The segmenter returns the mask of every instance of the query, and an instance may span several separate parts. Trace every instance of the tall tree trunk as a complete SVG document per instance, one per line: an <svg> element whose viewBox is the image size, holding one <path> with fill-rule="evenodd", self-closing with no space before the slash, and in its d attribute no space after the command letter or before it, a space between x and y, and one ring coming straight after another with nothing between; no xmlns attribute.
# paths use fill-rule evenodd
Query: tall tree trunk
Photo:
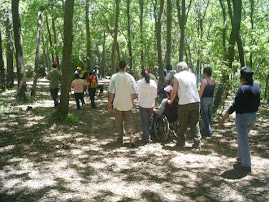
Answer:
<svg viewBox="0 0 269 202"><path fill-rule="evenodd" d="M7 88L13 88L14 86L14 68L13 63L14 49L12 41L12 34L11 29L12 31L12 26L10 22L10 17L8 13L5 21L6 27L6 53L7 71L7 78L6 76L7 82Z"/></svg>
<svg viewBox="0 0 269 202"><path fill-rule="evenodd" d="M251 6L251 12L250 16L251 24L252 31L254 31L254 22L253 18L254 10L254 0L250 0ZM252 68L253 64L253 54L251 50L250 53L250 59L249 57L250 63L250 68ZM254 38L252 37L251 41L251 45L255 44L254 43Z"/></svg>
<svg viewBox="0 0 269 202"><path fill-rule="evenodd" d="M172 48L171 29L172 31L172 0L167 0L167 13L166 11L167 15L167 40L166 47L167 45L166 60L166 64L171 64Z"/></svg>
<svg viewBox="0 0 269 202"><path fill-rule="evenodd" d="M144 0L139 0L140 14L139 13L140 29L140 46L141 52L140 50L140 55L141 65L143 69L144 67L144 46L143 31L143 24L144 8Z"/></svg>
<svg viewBox="0 0 269 202"><path fill-rule="evenodd" d="M221 6L223 19L223 23L222 36L222 43L224 54L223 53L224 57L224 61L225 60L227 56L226 43L226 32L227 28L226 15L226 11L225 6L223 0L219 0Z"/></svg>
<svg viewBox="0 0 269 202"><path fill-rule="evenodd" d="M87 44L87 67L91 67L92 65L91 60L92 62L91 49L91 37L89 25L89 0L86 0L86 4L85 8L86 12L86 36L87 40L86 38Z"/></svg>
<svg viewBox="0 0 269 202"><path fill-rule="evenodd" d="M130 0L127 0L127 14L128 30L128 44L129 60L129 64L131 69L133 69L133 61L132 50L131 35L131 26L130 19L131 21L130 14Z"/></svg>
<svg viewBox="0 0 269 202"><path fill-rule="evenodd" d="M53 17L52 21L52 25L54 36L54 46L57 47L57 34L55 26L55 20ZM59 64L60 63L59 58L58 52L56 47L54 54L55 52L55 58L57 63Z"/></svg>
<svg viewBox="0 0 269 202"><path fill-rule="evenodd" d="M161 5L157 6L159 1L155 0L154 10L155 26L155 35L157 40L157 44L158 60L158 68L159 80L162 84L164 81L163 63L162 54L162 41L161 36L162 18L164 6L164 0L160 0L160 4ZM158 8L160 9L157 9Z"/></svg>
<svg viewBox="0 0 269 202"><path fill-rule="evenodd" d="M16 53L17 76L18 82L17 94L17 98L20 100L25 101L27 100L26 93L27 90L26 85L26 79L24 71L24 65L23 50L23 46L21 30L21 26L19 14L19 0L12 0L12 10L13 26L15 43Z"/></svg>
<svg viewBox="0 0 269 202"><path fill-rule="evenodd" d="M38 11L38 20L36 41L36 45L35 62L34 74L34 78L31 94L32 97L35 97L36 93L36 90L38 78L38 69L39 61L40 45L41 28L42 18L42 12L43 8Z"/></svg>
<svg viewBox="0 0 269 202"><path fill-rule="evenodd" d="M112 73L115 73L116 71L116 58L117 44L118 28L118 22L120 10L119 8L120 0L115 0L116 6L116 12L115 21L114 36L114 40L112 50L112 56L111 61L112 61L111 63Z"/></svg>
<svg viewBox="0 0 269 202"><path fill-rule="evenodd" d="M63 59L62 74L61 85L61 89L60 104L58 108L56 113L65 117L68 115L69 101L69 93L71 84L72 74L72 62L71 58L72 54L73 31L73 24L74 4L74 0L66 0L65 4L64 17L64 32Z"/></svg>
<svg viewBox="0 0 269 202"><path fill-rule="evenodd" d="M51 64L50 59L47 53L48 51L47 50L47 46L45 45L44 36L44 34L42 38L43 50L43 57L45 62L46 68L46 72L49 72L51 69Z"/></svg>
<svg viewBox="0 0 269 202"><path fill-rule="evenodd" d="M106 44L106 33L104 30L103 37L103 43L102 58L102 62L100 70L102 77L105 77L106 76L105 71L106 57L105 59L106 50L105 52Z"/></svg>
<svg viewBox="0 0 269 202"><path fill-rule="evenodd" d="M190 0L189 4L188 5L188 9L186 14L186 4L185 0L181 0L181 4L180 5L180 0L177 0L176 3L177 10L178 14L178 19L180 30L180 38L179 55L179 61L183 61L183 58L185 46L185 26L187 22L188 14L193 0Z"/></svg>
<svg viewBox="0 0 269 202"><path fill-rule="evenodd" d="M6 84L5 79L5 70L4 59L3 52L2 41L1 26L0 29L0 72L1 76L0 81L0 89L5 90L6 85L4 84Z"/></svg>
<svg viewBox="0 0 269 202"><path fill-rule="evenodd" d="M48 16L46 16L46 23L48 34L49 42L52 49L53 50L53 47L51 34L49 25ZM52 57L52 61L55 62L56 62L55 59L54 55L54 51L52 51L51 55Z"/></svg>
<svg viewBox="0 0 269 202"><path fill-rule="evenodd" d="M228 63L230 68L232 68L232 64L234 60L234 48L235 42L237 42L240 59L240 62L241 66L245 66L245 57L244 53L242 40L240 34L241 13L242 9L242 1L240 0L233 0L233 10L230 3L230 0L227 0L230 18L231 19L232 29L230 36L229 42L228 57Z"/></svg>

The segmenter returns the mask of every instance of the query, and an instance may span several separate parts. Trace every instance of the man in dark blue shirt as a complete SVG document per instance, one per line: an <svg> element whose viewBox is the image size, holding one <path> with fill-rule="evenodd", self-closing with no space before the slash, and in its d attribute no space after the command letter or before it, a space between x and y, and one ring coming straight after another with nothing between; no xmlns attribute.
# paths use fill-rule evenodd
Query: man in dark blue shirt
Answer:
<svg viewBox="0 0 269 202"><path fill-rule="evenodd" d="M238 145L237 156L238 163L234 165L234 169L240 170L246 172L251 172L251 163L248 136L249 131L252 129L256 121L256 112L260 104L260 89L257 83L253 83L253 73L254 73L252 69L247 67L242 67L240 73L239 72L240 78L240 82L243 84L238 88L234 102L231 106L227 111L221 120L220 119L219 125L222 126L227 118L235 111L236 113L236 121L237 137Z"/></svg>

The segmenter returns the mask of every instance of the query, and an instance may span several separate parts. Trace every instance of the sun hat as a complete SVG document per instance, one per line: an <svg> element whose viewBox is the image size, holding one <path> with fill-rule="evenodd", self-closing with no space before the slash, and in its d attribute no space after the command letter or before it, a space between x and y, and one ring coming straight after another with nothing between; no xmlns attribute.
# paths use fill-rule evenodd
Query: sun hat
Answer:
<svg viewBox="0 0 269 202"><path fill-rule="evenodd" d="M169 85L165 87L164 90L169 93L171 93L173 89L174 88L170 85Z"/></svg>

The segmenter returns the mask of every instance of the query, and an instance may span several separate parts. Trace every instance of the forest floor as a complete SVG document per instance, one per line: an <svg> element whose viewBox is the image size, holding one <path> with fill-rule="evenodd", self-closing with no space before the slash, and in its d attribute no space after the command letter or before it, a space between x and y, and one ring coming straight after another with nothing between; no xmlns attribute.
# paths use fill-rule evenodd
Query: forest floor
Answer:
<svg viewBox="0 0 269 202"><path fill-rule="evenodd" d="M105 86L105 91L103 95L97 95L96 103L98 109L91 109L88 98L81 110L76 110L73 95L70 102L70 115L67 121L60 121L51 115L55 110L48 89L48 80L39 80L38 86L37 101L30 104L20 104L15 101L15 90L10 90L0 94L1 109L0 116L0 201L121 201L269 201L269 109L268 104L263 102L259 110L257 123L249 136L252 159L252 173L247 175L233 170L233 165L235 161L237 145L236 140L236 131L233 117L220 129L217 124L217 117L213 122L214 136L202 139L202 147L201 151L191 150L192 140L188 137L186 147L182 152L178 150L173 141L162 144L155 142L143 146L141 139L141 130L139 110L136 104L134 114L137 131L136 135L139 139L135 147L130 147L128 139L122 144L115 142L116 132L113 113L107 110L107 92L108 80L101 80Z"/></svg>

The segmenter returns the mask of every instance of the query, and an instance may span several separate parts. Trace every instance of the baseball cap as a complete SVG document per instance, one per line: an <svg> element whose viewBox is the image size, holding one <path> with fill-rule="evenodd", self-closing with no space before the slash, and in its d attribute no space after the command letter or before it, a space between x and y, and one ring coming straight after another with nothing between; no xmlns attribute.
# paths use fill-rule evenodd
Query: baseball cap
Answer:
<svg viewBox="0 0 269 202"><path fill-rule="evenodd" d="M169 93L171 93L173 89L174 88L170 85L169 85L165 87L164 90Z"/></svg>

